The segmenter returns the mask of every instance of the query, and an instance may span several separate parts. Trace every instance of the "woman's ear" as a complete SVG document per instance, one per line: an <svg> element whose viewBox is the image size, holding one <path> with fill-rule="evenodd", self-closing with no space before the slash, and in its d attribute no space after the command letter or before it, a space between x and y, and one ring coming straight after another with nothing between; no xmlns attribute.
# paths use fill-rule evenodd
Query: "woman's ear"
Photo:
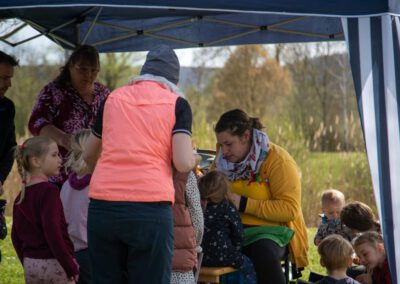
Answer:
<svg viewBox="0 0 400 284"><path fill-rule="evenodd" d="M246 130L243 135L243 137L242 135L243 141L247 142L251 140L251 134L250 130Z"/></svg>

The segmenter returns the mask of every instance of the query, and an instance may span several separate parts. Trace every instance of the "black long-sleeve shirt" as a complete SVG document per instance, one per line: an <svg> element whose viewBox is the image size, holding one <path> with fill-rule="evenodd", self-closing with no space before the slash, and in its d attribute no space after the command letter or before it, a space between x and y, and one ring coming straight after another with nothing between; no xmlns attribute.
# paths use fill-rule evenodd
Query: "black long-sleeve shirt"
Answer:
<svg viewBox="0 0 400 284"><path fill-rule="evenodd" d="M16 145L15 126L14 122L15 112L15 108L13 102L9 99L5 97L0 98L0 180L2 184L7 177L12 167L14 158L14 152L13 150Z"/></svg>

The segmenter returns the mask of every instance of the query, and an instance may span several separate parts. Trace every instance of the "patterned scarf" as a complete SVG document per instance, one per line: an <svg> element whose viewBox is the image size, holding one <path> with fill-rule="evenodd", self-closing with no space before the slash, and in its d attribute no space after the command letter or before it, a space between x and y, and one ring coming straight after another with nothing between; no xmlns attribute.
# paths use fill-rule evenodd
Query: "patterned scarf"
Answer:
<svg viewBox="0 0 400 284"><path fill-rule="evenodd" d="M257 129L253 129L252 145L249 152L243 161L236 163L231 162L223 158L221 149L220 148L216 160L216 165L217 169L224 173L230 181L239 180L245 180L256 181L260 168L266 157L268 153L269 147L269 139L267 135L263 132Z"/></svg>

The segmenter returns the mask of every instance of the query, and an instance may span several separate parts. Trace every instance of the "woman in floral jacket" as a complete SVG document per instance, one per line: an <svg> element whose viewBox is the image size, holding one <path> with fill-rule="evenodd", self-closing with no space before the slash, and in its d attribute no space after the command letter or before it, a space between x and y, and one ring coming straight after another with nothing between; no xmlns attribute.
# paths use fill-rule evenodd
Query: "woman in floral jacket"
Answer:
<svg viewBox="0 0 400 284"><path fill-rule="evenodd" d="M99 55L95 47L84 45L76 49L62 68L60 73L56 79L48 84L41 90L31 114L28 125L30 132L34 135L45 135L55 140L59 147L64 163L66 154L70 148L71 138L73 134L82 129L87 129L93 126L99 108L109 93L108 88L96 81L97 75L100 69ZM50 180L61 188L63 183L67 177L65 170L60 170L60 174Z"/></svg>

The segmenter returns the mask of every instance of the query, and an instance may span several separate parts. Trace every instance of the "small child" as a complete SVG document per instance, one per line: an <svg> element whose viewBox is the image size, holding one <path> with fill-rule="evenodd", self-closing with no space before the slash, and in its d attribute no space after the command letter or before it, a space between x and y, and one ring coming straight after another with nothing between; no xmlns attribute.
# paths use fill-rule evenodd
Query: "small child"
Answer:
<svg viewBox="0 0 400 284"><path fill-rule="evenodd" d="M353 234L369 231L375 231L381 233L380 223L375 217L371 208L367 205L361 202L356 201L347 204L342 210L340 216L341 222L347 226Z"/></svg>
<svg viewBox="0 0 400 284"><path fill-rule="evenodd" d="M79 268L74 256L73 245L68 235L67 227L57 186L48 182L48 178L59 174L61 166L61 161L57 144L49 138L44 136L37 136L26 140L23 144L16 149L16 158L18 171L21 176L23 185L20 193L16 198L13 209L13 220L11 236L14 247L24 269L25 283L75 283L79 275Z"/></svg>
<svg viewBox="0 0 400 284"><path fill-rule="evenodd" d="M203 201L206 201L206 207L204 215L204 232L202 245L204 254L202 265L214 267L223 266L231 266L243 271L245 283L257 283L254 267L250 259L242 253L242 247L244 239L244 234L242 225L238 211L228 199L227 195L229 186L229 182L225 175L218 171L211 171L201 178L199 182L200 195Z"/></svg>
<svg viewBox="0 0 400 284"><path fill-rule="evenodd" d="M353 242L356 253L359 258L360 258L361 264L365 265L367 269L367 273L359 275L356 279L363 284L377 283L382 284L391 284L392 282L385 250L382 235L377 232L369 231L364 233L363 233L356 237Z"/></svg>
<svg viewBox="0 0 400 284"><path fill-rule="evenodd" d="M65 217L68 225L68 232L74 246L75 256L78 262L80 275L78 283L83 284L90 283L91 273L89 258L87 235L87 220L89 199L88 196L89 185L91 177L90 169L83 159L82 155L88 138L91 132L90 130L81 130L74 135L71 146L71 150L68 156L64 167L70 172L68 179L63 185L61 190L60 197L63 205Z"/></svg>
<svg viewBox="0 0 400 284"><path fill-rule="evenodd" d="M314 239L314 243L317 247L323 239L329 235L334 234L338 234L350 241L351 239L351 232L347 227L343 225L339 217L342 209L345 204L345 198L343 193L335 189L330 189L322 192L321 202L322 210L321 221Z"/></svg>
<svg viewBox="0 0 400 284"><path fill-rule="evenodd" d="M353 249L351 243L345 239L341 235L333 234L328 236L322 240L318 247L318 252L320 256L320 262L321 266L325 267L327 271L328 275L322 279L315 283L319 284L360 284L359 282L347 276L346 273L347 268L352 265L352 259Z"/></svg>

